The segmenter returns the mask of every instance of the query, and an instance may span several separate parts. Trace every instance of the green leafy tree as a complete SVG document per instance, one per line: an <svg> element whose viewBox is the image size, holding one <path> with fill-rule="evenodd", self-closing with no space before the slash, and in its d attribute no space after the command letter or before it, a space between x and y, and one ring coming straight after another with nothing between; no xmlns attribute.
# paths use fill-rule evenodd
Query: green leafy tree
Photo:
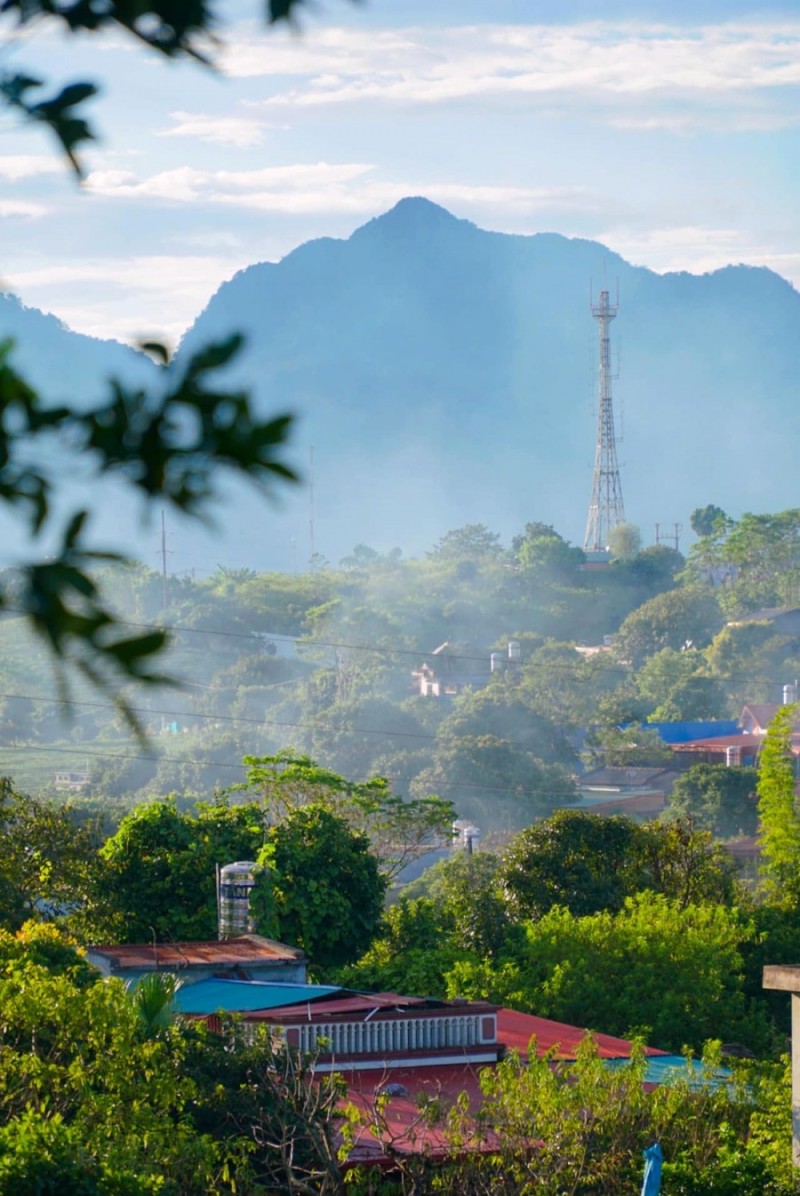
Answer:
<svg viewBox="0 0 800 1196"><path fill-rule="evenodd" d="M484 524L473 524L449 531L436 544L429 555L432 559L444 561L479 561L483 559L497 559L502 552L499 534L491 532Z"/></svg>
<svg viewBox="0 0 800 1196"><path fill-rule="evenodd" d="M650 656L664 648L679 650L685 647L703 648L721 627L722 619L717 598L710 590L697 587L667 591L647 601L623 621L615 641L618 656L638 667Z"/></svg>
<svg viewBox="0 0 800 1196"><path fill-rule="evenodd" d="M630 523L620 523L609 533L609 545L613 559L627 561L632 560L639 552L641 548L641 533L639 527Z"/></svg>
<svg viewBox="0 0 800 1196"><path fill-rule="evenodd" d="M697 764L681 775L676 781L667 799L669 813L673 816L692 817L700 827L707 829L717 838L726 839L738 836L754 836L758 826L757 787L758 771L751 767L727 767L723 765Z"/></svg>
<svg viewBox="0 0 800 1196"><path fill-rule="evenodd" d="M681 908L691 904L731 902L734 896L735 865L722 848L713 844L710 834L686 820L639 825L625 816L606 818L575 810L563 810L523 831L513 840L503 858L499 879L513 913L521 919L539 919L555 906L562 906L577 916L621 909L626 900L640 891L653 890L678 903Z"/></svg>
<svg viewBox="0 0 800 1196"><path fill-rule="evenodd" d="M366 952L354 963L336 973L337 982L347 987L371 991L399 992L444 998L447 992L446 976L458 960L471 957L456 943L452 925L439 903L426 897L404 897L386 911L379 934Z"/></svg>
<svg viewBox="0 0 800 1196"><path fill-rule="evenodd" d="M224 804L202 807L197 816L179 811L174 800L169 799L142 805L123 819L116 833L107 840L100 852L102 866L93 899L82 918L86 934L95 941L140 942L215 938L217 931L216 892L216 866L239 859L254 859L266 840L263 813L256 805L229 806Z"/></svg>
<svg viewBox="0 0 800 1196"><path fill-rule="evenodd" d="M613 767L669 767L674 763L672 750L661 738L656 729L641 725L624 726L602 726L594 728L587 740L587 748L590 759L598 765Z"/></svg>
<svg viewBox="0 0 800 1196"><path fill-rule="evenodd" d="M797 666L797 643L793 638L777 633L770 622L748 622L725 626L704 650L709 672L721 685L727 697L729 707L738 715L745 703L772 701L784 683L793 676Z"/></svg>
<svg viewBox="0 0 800 1196"><path fill-rule="evenodd" d="M384 874L390 881L413 859L448 838L455 814L451 801L426 794L407 801L393 793L387 780L381 777L373 777L362 783L352 782L292 749L285 749L272 756L245 756L246 782L231 788L229 793L245 793L257 798L269 822L280 822L288 813L312 804L326 809L344 819L352 829L366 834Z"/></svg>
<svg viewBox="0 0 800 1196"><path fill-rule="evenodd" d="M792 752L792 735L798 711L798 707L789 705L780 708L770 724L761 755L758 783L762 881L765 891L777 900L788 900L795 904L800 897L800 819L795 792L796 778Z"/></svg>
<svg viewBox="0 0 800 1196"><path fill-rule="evenodd" d="M79 822L69 806L60 806L16 792L9 778L0 778L0 926L15 930L31 917L52 918L62 916L85 901L94 884L97 872L96 854L99 843L99 828L93 820Z"/></svg>
<svg viewBox="0 0 800 1196"><path fill-rule="evenodd" d="M700 537L705 537L713 534L716 529L731 522L721 507L711 504L702 508L695 509L690 515L690 525L693 532Z"/></svg>
<svg viewBox="0 0 800 1196"><path fill-rule="evenodd" d="M284 940L305 950L314 968L322 971L352 962L366 951L375 936L382 911L386 885L366 835L353 831L345 820L333 814L324 806L309 805L292 811L268 832L267 842L257 858L268 874L261 884L277 934Z"/></svg>
<svg viewBox="0 0 800 1196"><path fill-rule="evenodd" d="M605 909L620 910L635 881L631 874L637 855L636 846L640 837L639 828L629 819L621 816L604 818L573 810L563 810L521 832L511 843L503 858L499 878L515 917L523 919L539 919L557 904L577 915L585 915Z"/></svg>
<svg viewBox="0 0 800 1196"><path fill-rule="evenodd" d="M581 1025L624 1036L644 1028L652 1044L678 1052L688 1044L696 1049L712 1036L762 1049L770 1037L763 1013L750 1009L744 995L742 947L755 933L752 924L734 909L708 903L682 906L659 893L643 892L627 898L620 912L602 911L578 918L563 907L554 907L538 921L528 924L525 954L515 963L507 963L496 969L487 964L457 963L447 978L450 993L490 999L574 1025Z"/></svg>

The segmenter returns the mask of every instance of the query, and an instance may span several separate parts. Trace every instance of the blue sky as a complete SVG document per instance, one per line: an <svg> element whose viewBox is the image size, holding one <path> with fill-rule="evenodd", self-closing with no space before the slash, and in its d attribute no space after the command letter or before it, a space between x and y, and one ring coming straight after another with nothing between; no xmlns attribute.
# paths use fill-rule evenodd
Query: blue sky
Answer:
<svg viewBox="0 0 800 1196"><path fill-rule="evenodd" d="M304 240L323 235L343 236L407 194L423 194L483 227L514 232L553 231L601 240L633 261L656 269L706 271L733 261L769 265L799 286L800 6L705 0L640 3L552 0L321 0L298 33L264 28L259 5L227 4L224 49L216 75L192 65L162 64L123 36L71 39L42 27L5 50L3 65L47 74L53 81L89 77L103 85L93 114L104 141L87 155L89 178L79 190L44 135L4 125L0 149L0 266L3 286L82 331L129 340L159 332L175 342L221 282L247 263L278 258Z"/></svg>

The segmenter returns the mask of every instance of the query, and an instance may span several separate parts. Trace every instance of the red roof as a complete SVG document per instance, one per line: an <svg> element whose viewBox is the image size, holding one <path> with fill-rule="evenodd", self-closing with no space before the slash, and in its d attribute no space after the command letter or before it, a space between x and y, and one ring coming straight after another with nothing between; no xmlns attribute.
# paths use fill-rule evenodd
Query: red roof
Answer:
<svg viewBox="0 0 800 1196"><path fill-rule="evenodd" d="M303 951L256 934L249 934L225 940L171 943L130 944L89 947L87 952L106 957L117 968L183 968L189 966L231 966L280 961L298 961L304 958Z"/></svg>
<svg viewBox="0 0 800 1196"><path fill-rule="evenodd" d="M369 1116L377 1094L386 1091L388 1085L400 1085L400 1090L391 1095L383 1114L393 1151L408 1152L426 1151L434 1158L451 1150L441 1129L427 1125L420 1115L419 1098L437 1099L449 1107L462 1092L466 1093L471 1110L477 1110L481 1100L480 1073L483 1067L492 1065L450 1064L435 1066L393 1068L388 1066L348 1074L348 1100ZM522 1056L527 1055L530 1041L535 1037L537 1054L541 1056L555 1046L558 1059L573 1060L587 1032L580 1028L508 1009L498 1009L498 1039ZM355 1146L349 1157L350 1162L387 1161L384 1144L365 1124L357 1131ZM601 1058L630 1058L632 1044L626 1040L603 1034L594 1034L594 1040ZM665 1055L663 1051L646 1047L647 1055Z"/></svg>
<svg viewBox="0 0 800 1196"><path fill-rule="evenodd" d="M537 1054L541 1055L556 1046L558 1058L574 1060L579 1046L589 1031L585 1029L508 1009L499 1009L497 1014L498 1024L498 1040L521 1055L526 1055L532 1038L536 1038ZM593 1034L600 1058L627 1058L631 1055L632 1044L627 1040L600 1033ZM648 1055L662 1055L663 1051L649 1047L645 1049Z"/></svg>

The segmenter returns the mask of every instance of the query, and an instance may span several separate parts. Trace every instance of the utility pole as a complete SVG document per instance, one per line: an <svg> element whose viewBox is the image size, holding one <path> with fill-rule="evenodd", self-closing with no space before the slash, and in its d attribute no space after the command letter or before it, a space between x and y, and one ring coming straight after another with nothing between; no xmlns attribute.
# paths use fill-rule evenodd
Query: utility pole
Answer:
<svg viewBox="0 0 800 1196"><path fill-rule="evenodd" d="M617 316L618 304L610 305L608 290L601 290L598 303L591 306L593 317L598 322L599 340L598 396L598 423L593 485L584 543L584 552L602 552L608 549L610 532L619 524L625 522L625 517L616 447L616 438L612 398L609 324Z"/></svg>
<svg viewBox="0 0 800 1196"><path fill-rule="evenodd" d="M312 573L315 571L315 559L316 555L315 544L315 502L314 479L314 446L311 445L309 451L309 481L310 479L309 518L310 550L310 569Z"/></svg>
<svg viewBox="0 0 800 1196"><path fill-rule="evenodd" d="M161 548L162 570L162 611L166 610L168 603L167 559L166 536L165 513L162 507L161 516Z"/></svg>

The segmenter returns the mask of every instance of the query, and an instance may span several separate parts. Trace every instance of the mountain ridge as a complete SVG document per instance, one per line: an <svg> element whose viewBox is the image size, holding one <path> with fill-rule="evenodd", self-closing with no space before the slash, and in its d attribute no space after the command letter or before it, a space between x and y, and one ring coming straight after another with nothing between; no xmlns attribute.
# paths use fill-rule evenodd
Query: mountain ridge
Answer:
<svg viewBox="0 0 800 1196"><path fill-rule="evenodd" d="M620 288L620 315L612 326L612 354L622 345L622 373L614 388L619 420L624 407L626 440L620 455L627 518L641 525L647 542L653 522L687 524L691 509L713 501L734 513L794 506L793 443L800 426L794 347L800 333L800 293L768 268L731 265L701 276L679 271L663 275L631 263L598 242L551 233L526 235L487 231L422 197L408 197L342 239L318 238L297 247L278 262L253 263L220 285L181 340L178 359L200 344L240 329L248 338L245 351L226 377L233 384L250 386L262 411L294 410L300 417L291 455L302 470L314 445L315 545L334 561L359 542L418 551L451 527L482 521L509 537L529 519L542 519L580 544L588 506L595 438L594 391L596 332L589 308L590 290ZM287 494L281 511L264 514L237 488L229 512L243 528L268 527L261 560L239 556L241 562L286 569L309 538L309 492Z"/></svg>

